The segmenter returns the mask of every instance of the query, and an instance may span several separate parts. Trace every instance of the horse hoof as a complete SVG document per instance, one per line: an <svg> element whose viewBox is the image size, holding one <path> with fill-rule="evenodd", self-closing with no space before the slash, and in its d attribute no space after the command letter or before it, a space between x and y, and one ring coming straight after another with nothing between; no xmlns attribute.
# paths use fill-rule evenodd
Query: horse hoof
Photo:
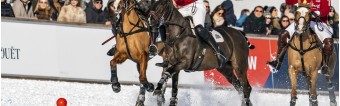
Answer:
<svg viewBox="0 0 340 106"><path fill-rule="evenodd" d="M144 106L143 102L136 102L136 105L134 106Z"/></svg>
<svg viewBox="0 0 340 106"><path fill-rule="evenodd" d="M253 106L249 98L246 98L242 100L242 105L240 106Z"/></svg>
<svg viewBox="0 0 340 106"><path fill-rule="evenodd" d="M119 82L115 83L113 83L112 86L112 88L115 93L119 93L121 91L121 87Z"/></svg>
<svg viewBox="0 0 340 106"><path fill-rule="evenodd" d="M159 95L157 98L157 106L163 106L165 102L165 100L164 95Z"/></svg>
<svg viewBox="0 0 340 106"><path fill-rule="evenodd" d="M155 91L154 89L153 95L161 95L162 93L162 92L159 88L159 91L157 88Z"/></svg>
<svg viewBox="0 0 340 106"><path fill-rule="evenodd" d="M148 92L153 92L154 90L155 89L153 84L151 83L145 83L147 84L143 84L143 85Z"/></svg>
<svg viewBox="0 0 340 106"><path fill-rule="evenodd" d="M328 72L328 66L322 66L321 70L322 74L327 74Z"/></svg>
<svg viewBox="0 0 340 106"><path fill-rule="evenodd" d="M290 106L295 106L296 102L297 99L299 99L295 96L293 96L292 98L291 96Z"/></svg>
<svg viewBox="0 0 340 106"><path fill-rule="evenodd" d="M311 102L309 106L318 106L318 103L316 102Z"/></svg>
<svg viewBox="0 0 340 106"><path fill-rule="evenodd" d="M330 106L337 106L337 103L335 102L330 102Z"/></svg>
<svg viewBox="0 0 340 106"><path fill-rule="evenodd" d="M177 104L177 98L175 97L171 97L170 100L170 106L176 106Z"/></svg>

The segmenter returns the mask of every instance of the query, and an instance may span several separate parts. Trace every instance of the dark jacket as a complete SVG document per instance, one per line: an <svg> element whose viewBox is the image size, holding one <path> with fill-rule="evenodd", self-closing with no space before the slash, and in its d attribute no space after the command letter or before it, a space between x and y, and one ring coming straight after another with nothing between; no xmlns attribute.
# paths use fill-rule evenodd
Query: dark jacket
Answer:
<svg viewBox="0 0 340 106"><path fill-rule="evenodd" d="M104 15L104 13L102 9L96 9L93 4L93 0L91 0L88 4L85 10L86 14L86 22L89 23L93 23L104 24L106 21Z"/></svg>
<svg viewBox="0 0 340 106"><path fill-rule="evenodd" d="M266 33L265 18L266 17L262 16L259 18L257 18L254 14L254 13L253 11L250 15L250 16L247 17L246 22L245 20L243 27L244 25L244 32L247 33L260 34L264 34Z"/></svg>
<svg viewBox="0 0 340 106"><path fill-rule="evenodd" d="M247 14L242 14L238 20L236 21L235 26L240 27L244 26L243 25L243 24L248 16Z"/></svg>
<svg viewBox="0 0 340 106"><path fill-rule="evenodd" d="M210 29L212 28L212 20L210 16L210 14L206 14L204 25L205 28Z"/></svg>
<svg viewBox="0 0 340 106"><path fill-rule="evenodd" d="M9 3L3 2L1 2L1 16L10 17L15 17L13 11L12 7Z"/></svg>
<svg viewBox="0 0 340 106"><path fill-rule="evenodd" d="M237 20L235 14L234 15L233 4L231 1L231 0L226 0L221 4L225 11L225 14L224 14L227 20L225 20L229 23L227 24L230 25L235 26L236 20Z"/></svg>
<svg viewBox="0 0 340 106"><path fill-rule="evenodd" d="M114 13L115 12L109 9L111 4L115 1L111 0L109 0L106 7L105 7L104 11L104 15L105 21L110 21L111 23L112 29L111 29L113 34L116 35L117 31L116 30L116 22L117 24L116 20L116 16L118 16Z"/></svg>
<svg viewBox="0 0 340 106"><path fill-rule="evenodd" d="M335 38L339 38L339 19L336 18L338 18L337 13L335 13L336 17L334 16L332 17L328 16L328 22L332 28L333 30L333 32L332 37Z"/></svg>

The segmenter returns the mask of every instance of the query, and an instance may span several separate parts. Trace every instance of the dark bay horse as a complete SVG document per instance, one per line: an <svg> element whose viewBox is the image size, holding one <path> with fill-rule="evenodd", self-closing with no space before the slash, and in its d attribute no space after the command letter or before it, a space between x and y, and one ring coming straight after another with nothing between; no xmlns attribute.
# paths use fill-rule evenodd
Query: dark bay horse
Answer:
<svg viewBox="0 0 340 106"><path fill-rule="evenodd" d="M148 82L147 78L146 73L149 57L149 53L150 37L148 34L148 30L145 19L143 12L135 0L117 0L113 3L115 4L116 13L120 14L117 25L117 32L116 39L116 50L114 54L114 58L110 61L111 71L111 76L112 88L114 92L118 93L121 89L117 74L117 64L120 64L129 59L137 63L137 67L139 75L139 80L141 84L140 89L139 95L135 106L143 106L145 99L145 91L152 92L154 89L154 85ZM124 70L127 71L129 70Z"/></svg>
<svg viewBox="0 0 340 106"><path fill-rule="evenodd" d="M309 96L310 106L318 106L316 84L318 75L318 71L322 65L323 60L321 46L322 48L322 43L317 37L310 28L309 22L311 17L310 10L311 4L304 4L299 0L299 8L297 9L295 23L296 21L296 31L291 39L288 44L289 45L288 50L288 64L289 68L288 69L292 87L291 92L291 97L290 106L295 106L297 97L297 93L296 89L297 79L298 73L303 73L304 78L305 77L309 92ZM334 87L332 82L336 60L336 56L333 48L333 53L329 61L328 67L329 65L329 71L324 73L327 80L329 93L330 101L331 106L336 106L335 96L334 91Z"/></svg>
<svg viewBox="0 0 340 106"><path fill-rule="evenodd" d="M218 67L218 62L214 52L210 47L205 48L203 42L202 45L200 39L193 33L189 23L179 12L173 5L171 0L161 0L154 3L152 7L150 13L150 23L155 24L152 26L158 26L161 22L165 27L165 41L164 39L165 46L166 60L168 61L168 65L164 69L160 80L157 85L157 87L154 92L154 95L158 95L158 102L160 106L162 101L164 104L164 96L165 84L169 78L172 78L172 97L170 100L170 105L177 105L178 82L179 74L180 70L204 70L213 69ZM252 105L250 99L249 100L251 89L252 89L247 79L248 59L249 50L245 39L243 35L238 31L232 28L224 27L218 27L214 29L219 32L224 39L224 42L218 43L220 47L226 55L228 62L225 63L226 65L218 70L235 88L242 96L242 106L247 105ZM202 53L204 57L199 65L196 64L200 59ZM234 75L233 70L235 70L237 77Z"/></svg>

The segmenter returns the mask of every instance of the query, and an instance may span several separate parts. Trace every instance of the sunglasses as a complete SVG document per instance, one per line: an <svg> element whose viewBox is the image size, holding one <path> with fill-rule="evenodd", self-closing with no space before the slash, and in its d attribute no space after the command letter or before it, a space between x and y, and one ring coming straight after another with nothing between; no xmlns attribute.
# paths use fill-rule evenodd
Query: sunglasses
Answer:
<svg viewBox="0 0 340 106"><path fill-rule="evenodd" d="M49 2L38 2L42 4L47 4Z"/></svg>
<svg viewBox="0 0 340 106"><path fill-rule="evenodd" d="M293 18L289 18L290 22L291 21L295 20Z"/></svg>
<svg viewBox="0 0 340 106"><path fill-rule="evenodd" d="M255 10L255 12L261 12L262 13L264 11L260 10Z"/></svg>

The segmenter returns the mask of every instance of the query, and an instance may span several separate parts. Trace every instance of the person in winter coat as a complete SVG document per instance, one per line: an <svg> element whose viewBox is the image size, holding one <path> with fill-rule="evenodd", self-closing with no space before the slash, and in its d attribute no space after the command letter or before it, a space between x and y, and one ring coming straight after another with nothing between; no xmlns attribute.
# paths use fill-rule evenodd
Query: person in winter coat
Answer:
<svg viewBox="0 0 340 106"><path fill-rule="evenodd" d="M104 15L104 13L102 9L103 5L103 1L101 0L91 0L88 4L85 10L86 14L86 22L89 23L93 23L104 24L106 21Z"/></svg>
<svg viewBox="0 0 340 106"><path fill-rule="evenodd" d="M250 11L247 9L243 9L241 12L240 18L236 21L235 26L240 27L242 27L244 22L245 22L246 18L250 15Z"/></svg>
<svg viewBox="0 0 340 106"><path fill-rule="evenodd" d="M335 11L334 7L331 7L330 10L328 17L328 24L333 28L333 32L332 37L335 38L339 38L339 16L337 12Z"/></svg>
<svg viewBox="0 0 340 106"><path fill-rule="evenodd" d="M212 26L212 22L210 21L212 21L210 15L210 9L209 2L206 0L204 0L204 3L206 11L206 15L205 20L204 27L210 30L211 30Z"/></svg>
<svg viewBox="0 0 340 106"><path fill-rule="evenodd" d="M86 23L86 16L84 11L81 5L81 0L70 0L69 2L65 2L65 5L67 6L63 6L59 14L57 21L60 22L64 22L81 23Z"/></svg>
<svg viewBox="0 0 340 106"><path fill-rule="evenodd" d="M8 2L7 4L6 0L1 0L1 16L8 17L15 17L13 11L12 7Z"/></svg>
<svg viewBox="0 0 340 106"><path fill-rule="evenodd" d="M256 6L250 15L250 17L249 15L243 25L244 27L244 32L246 33L261 34L265 34L266 32L265 21L265 17L263 15L263 7L261 6Z"/></svg>
<svg viewBox="0 0 340 106"><path fill-rule="evenodd" d="M214 27L223 26L228 27L227 20L225 16L225 12L224 8L220 5L218 5L213 11L211 15L211 17L213 24L212 26Z"/></svg>
<svg viewBox="0 0 340 106"><path fill-rule="evenodd" d="M13 9L15 17L16 18L21 18L32 19L36 19L35 16L34 18L33 9L31 1L27 0L15 0L13 4Z"/></svg>
<svg viewBox="0 0 340 106"><path fill-rule="evenodd" d="M229 22L226 24L229 26L235 26L236 20L237 20L235 15L234 13L233 4L231 0L224 0L226 1L222 2L221 6L224 8L225 14L224 14L227 20L225 21Z"/></svg>
<svg viewBox="0 0 340 106"><path fill-rule="evenodd" d="M57 19L57 11L50 6L48 1L50 0L38 0L36 7L34 10L34 13L37 18L41 20L52 20L56 21Z"/></svg>

